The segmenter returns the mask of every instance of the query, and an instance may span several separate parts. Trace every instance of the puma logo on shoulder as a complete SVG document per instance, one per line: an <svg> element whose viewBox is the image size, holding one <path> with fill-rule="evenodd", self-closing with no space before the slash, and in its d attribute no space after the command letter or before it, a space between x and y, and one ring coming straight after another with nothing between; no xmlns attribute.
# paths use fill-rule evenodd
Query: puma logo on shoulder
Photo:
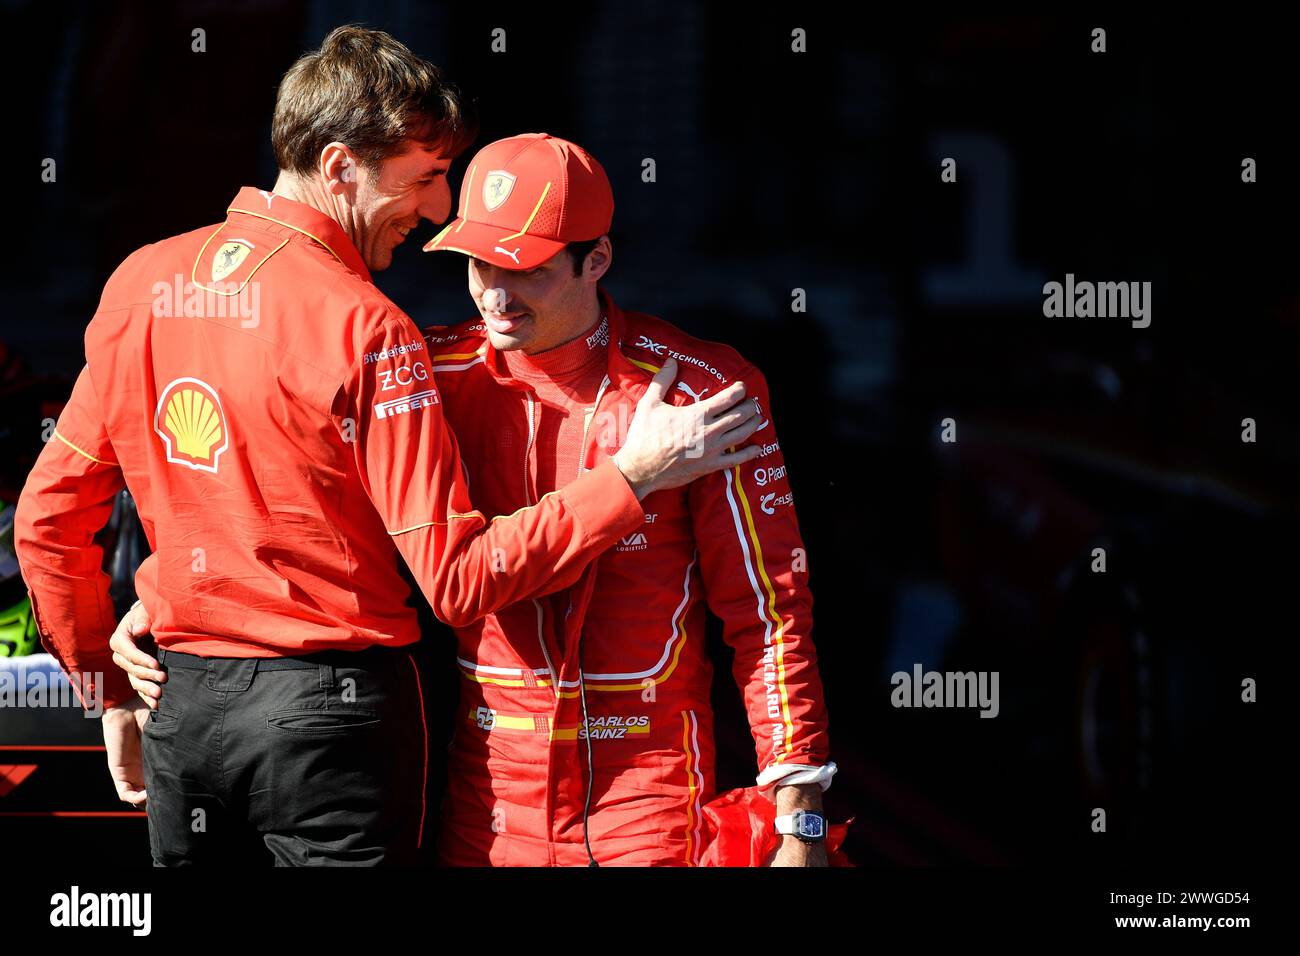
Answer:
<svg viewBox="0 0 1300 956"><path fill-rule="evenodd" d="M684 382L677 382L678 388L693 398L694 403L698 403L707 393L710 389L706 388L697 393Z"/></svg>

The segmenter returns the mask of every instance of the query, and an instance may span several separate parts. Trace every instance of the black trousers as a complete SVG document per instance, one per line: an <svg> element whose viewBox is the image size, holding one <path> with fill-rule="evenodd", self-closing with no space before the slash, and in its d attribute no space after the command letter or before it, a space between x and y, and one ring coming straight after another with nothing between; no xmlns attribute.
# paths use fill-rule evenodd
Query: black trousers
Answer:
<svg viewBox="0 0 1300 956"><path fill-rule="evenodd" d="M427 747L418 671L408 650L375 647L361 652L330 652L298 658L249 659L205 658L158 649L158 659L168 675L157 711L152 711L143 733L143 754L151 851L155 866L248 863L252 848L279 866L410 864L416 862L424 824Z"/></svg>

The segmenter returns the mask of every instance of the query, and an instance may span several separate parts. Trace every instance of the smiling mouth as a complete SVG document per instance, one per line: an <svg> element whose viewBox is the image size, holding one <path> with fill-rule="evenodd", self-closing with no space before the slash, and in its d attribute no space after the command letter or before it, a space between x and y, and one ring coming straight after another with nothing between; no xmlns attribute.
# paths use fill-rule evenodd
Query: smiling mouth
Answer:
<svg viewBox="0 0 1300 956"><path fill-rule="evenodd" d="M499 313L487 311L484 315L485 322L491 330L501 334L508 334L516 329L529 317L529 313L525 312Z"/></svg>

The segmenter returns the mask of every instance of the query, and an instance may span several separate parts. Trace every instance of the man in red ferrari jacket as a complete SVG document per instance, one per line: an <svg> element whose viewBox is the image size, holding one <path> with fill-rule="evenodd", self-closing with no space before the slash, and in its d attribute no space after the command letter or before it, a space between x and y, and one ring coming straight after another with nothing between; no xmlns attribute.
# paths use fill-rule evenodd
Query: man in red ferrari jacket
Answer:
<svg viewBox="0 0 1300 956"><path fill-rule="evenodd" d="M481 316L456 327L426 329L427 356L441 383L445 412L456 428L474 501L491 514L510 514L571 483L621 446L634 408L663 362L674 358L682 371L674 395L681 404L695 403L743 378L766 417L748 443L759 450L755 460L646 497L644 526L623 536L569 587L549 597L525 600L456 630L462 685L440 833L439 858L455 865L693 865L705 850L702 808L715 793L709 661L704 648L705 606L722 618L757 751L759 787L774 789L782 840L776 864L825 866L820 799L836 768L828 759L826 715L810 632L812 600L790 486L762 375L731 348L693 338L660 319L622 310L598 284L611 265L612 192L602 167L578 146L540 133L490 143L472 159L462 188L458 217L425 248L460 251L469 257L469 288ZM156 693L140 669L134 682L147 696ZM114 645L132 651L120 628Z"/></svg>
<svg viewBox="0 0 1300 956"><path fill-rule="evenodd" d="M102 702L110 763L130 764L141 739L129 683L109 664L112 610L95 540L124 484L133 494L152 550L135 579L170 677L161 704L144 726L143 756L154 861L161 864L214 860L239 835L261 839L281 864L393 862L412 858L424 822L419 675L404 648L421 636L398 565L405 560L436 613L453 626L576 581L592 557L642 525L641 497L729 464L724 417L694 424L655 399L667 376L639 409L636 448L600 459L582 479L505 517L475 509L421 332L370 280L422 218L443 223L452 205L444 174L464 135L455 98L435 69L385 33L345 26L293 66L280 87L272 133L281 172L272 191L245 187L231 202L224 222L143 247L115 270L86 333L87 364L21 495L15 527L16 548L43 639L82 691ZM694 456L683 438L702 423L704 452Z"/></svg>

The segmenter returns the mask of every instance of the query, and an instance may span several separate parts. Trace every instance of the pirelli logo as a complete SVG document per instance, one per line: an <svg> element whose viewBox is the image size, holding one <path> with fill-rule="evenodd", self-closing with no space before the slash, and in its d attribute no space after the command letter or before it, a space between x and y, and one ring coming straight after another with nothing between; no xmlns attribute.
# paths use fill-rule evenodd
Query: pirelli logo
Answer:
<svg viewBox="0 0 1300 956"><path fill-rule="evenodd" d="M414 411L418 411L439 404L438 392L431 389L393 400L374 405L376 416L381 419L389 418Z"/></svg>

